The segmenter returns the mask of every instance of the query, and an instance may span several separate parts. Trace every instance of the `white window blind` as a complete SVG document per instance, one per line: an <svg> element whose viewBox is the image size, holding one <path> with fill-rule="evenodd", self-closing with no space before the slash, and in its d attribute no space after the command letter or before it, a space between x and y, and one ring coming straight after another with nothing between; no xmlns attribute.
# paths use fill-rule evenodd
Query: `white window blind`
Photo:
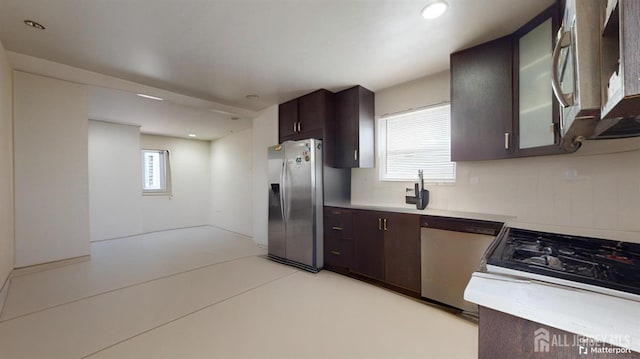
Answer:
<svg viewBox="0 0 640 359"><path fill-rule="evenodd" d="M450 105L446 104L381 118L379 122L380 128L381 165L380 180L417 180L418 170L423 170L425 181L436 182L455 182L455 163L450 161Z"/></svg>
<svg viewBox="0 0 640 359"><path fill-rule="evenodd" d="M142 150L142 185L143 193L160 193L162 194L170 192L169 182L169 158L168 151L164 150Z"/></svg>

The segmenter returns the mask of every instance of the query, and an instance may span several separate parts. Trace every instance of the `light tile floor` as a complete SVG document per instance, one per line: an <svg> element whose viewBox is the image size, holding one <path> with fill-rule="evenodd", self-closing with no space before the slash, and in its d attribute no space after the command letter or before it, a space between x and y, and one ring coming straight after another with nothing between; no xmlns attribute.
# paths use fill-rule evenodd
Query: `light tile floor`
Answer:
<svg viewBox="0 0 640 359"><path fill-rule="evenodd" d="M0 323L0 358L477 358L477 325L440 309L328 271L312 274L267 260L263 256L265 251L246 238L212 227L198 227L92 243L92 260L13 278Z"/></svg>

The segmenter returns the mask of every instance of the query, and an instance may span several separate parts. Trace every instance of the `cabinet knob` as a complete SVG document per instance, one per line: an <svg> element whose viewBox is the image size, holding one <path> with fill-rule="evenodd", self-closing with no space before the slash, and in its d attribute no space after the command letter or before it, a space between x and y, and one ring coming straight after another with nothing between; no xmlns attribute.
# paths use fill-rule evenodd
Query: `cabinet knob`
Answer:
<svg viewBox="0 0 640 359"><path fill-rule="evenodd" d="M387 221L386 217L383 221L384 225L383 223L383 227L384 231L387 231Z"/></svg>
<svg viewBox="0 0 640 359"><path fill-rule="evenodd" d="M354 152L354 161L357 161L358 159L358 149L355 149Z"/></svg>
<svg viewBox="0 0 640 359"><path fill-rule="evenodd" d="M380 218L378 218L378 229L381 230L382 230L382 219Z"/></svg>
<svg viewBox="0 0 640 359"><path fill-rule="evenodd" d="M341 227L334 226L333 225L332 230L341 231L344 229Z"/></svg>
<svg viewBox="0 0 640 359"><path fill-rule="evenodd" d="M335 255L339 255L342 253L338 251L330 251L331 254Z"/></svg>
<svg viewBox="0 0 640 359"><path fill-rule="evenodd" d="M505 150L509 150L510 146L510 134L509 132L505 132L504 137L505 143L504 141L504 146Z"/></svg>
<svg viewBox="0 0 640 359"><path fill-rule="evenodd" d="M296 133L296 122L294 122L293 125L293 133Z"/></svg>
<svg viewBox="0 0 640 359"><path fill-rule="evenodd" d="M301 133L301 123L299 120L297 123L297 129L298 133Z"/></svg>

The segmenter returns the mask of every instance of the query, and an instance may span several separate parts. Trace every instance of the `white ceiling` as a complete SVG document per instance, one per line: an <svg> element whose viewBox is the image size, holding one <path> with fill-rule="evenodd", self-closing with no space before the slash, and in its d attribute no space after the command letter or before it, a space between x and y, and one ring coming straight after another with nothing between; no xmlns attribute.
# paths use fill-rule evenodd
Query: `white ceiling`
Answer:
<svg viewBox="0 0 640 359"><path fill-rule="evenodd" d="M428 22L421 17L420 11L430 0L55 0L0 0L0 39L7 50L76 67L235 108L256 111L320 88L339 90L358 83L374 91L447 69L451 52L510 33L549 5L554 0L448 0L449 10L440 18ZM107 111L103 116L136 117L124 110L130 106L133 113L140 102L107 89L95 89L91 92L103 96L105 103L93 106ZM23 25L24 19L36 20L47 28L44 32ZM187 108L168 110L167 116L190 113ZM168 116L156 125L177 127ZM115 110L108 98L128 104ZM207 119L198 114L194 123L207 123ZM257 102L246 99L249 94L259 95ZM159 128L159 133L169 133Z"/></svg>

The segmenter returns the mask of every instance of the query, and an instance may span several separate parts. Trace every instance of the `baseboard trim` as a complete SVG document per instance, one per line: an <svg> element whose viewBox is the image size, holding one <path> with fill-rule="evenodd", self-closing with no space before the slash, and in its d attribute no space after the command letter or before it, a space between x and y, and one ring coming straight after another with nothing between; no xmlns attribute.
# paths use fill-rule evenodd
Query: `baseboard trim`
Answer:
<svg viewBox="0 0 640 359"><path fill-rule="evenodd" d="M78 263L90 260L90 255L85 255L83 256L75 257L61 260L28 266L16 268L10 273L9 278L12 278L28 274L54 269L72 264Z"/></svg>
<svg viewBox="0 0 640 359"><path fill-rule="evenodd" d="M215 228L226 231L227 232L232 233L239 236L245 237L245 238L253 240L253 237L248 235L233 231L219 226L213 225L207 225L207 226Z"/></svg>
<svg viewBox="0 0 640 359"><path fill-rule="evenodd" d="M0 288L0 316L1 318L4 307L5 302L8 295L8 292L10 283L11 275L11 271L5 280L3 284Z"/></svg>
<svg viewBox="0 0 640 359"><path fill-rule="evenodd" d="M139 236L156 233L185 229L203 227L211 226L207 224L202 224L204 225L198 225L183 227L165 229L145 232L134 234L118 237L101 239L95 240L91 240L90 243L94 243L115 240L124 239L132 237Z"/></svg>

